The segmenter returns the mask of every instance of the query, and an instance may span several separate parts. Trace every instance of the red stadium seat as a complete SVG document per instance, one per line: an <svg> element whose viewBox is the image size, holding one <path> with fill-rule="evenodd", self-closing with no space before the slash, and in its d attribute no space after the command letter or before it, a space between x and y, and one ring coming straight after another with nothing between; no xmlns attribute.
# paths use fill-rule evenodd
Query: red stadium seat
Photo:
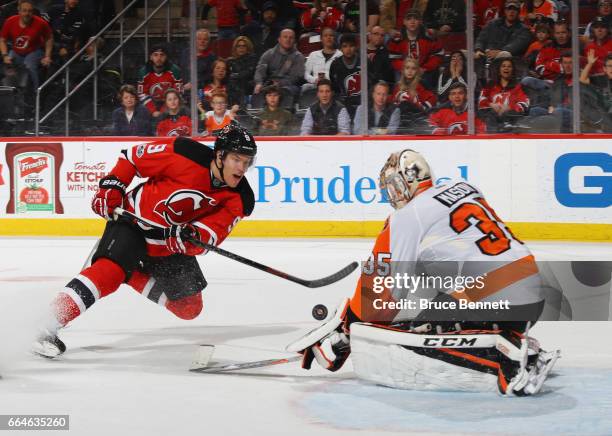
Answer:
<svg viewBox="0 0 612 436"><path fill-rule="evenodd" d="M214 41L215 43L213 50L216 55L221 58L226 59L232 56L232 48L234 41L233 39L223 39Z"/></svg>
<svg viewBox="0 0 612 436"><path fill-rule="evenodd" d="M320 39L320 35L311 33L309 34L305 34L300 37L298 43L298 49L306 58L311 52L322 49L322 45Z"/></svg>

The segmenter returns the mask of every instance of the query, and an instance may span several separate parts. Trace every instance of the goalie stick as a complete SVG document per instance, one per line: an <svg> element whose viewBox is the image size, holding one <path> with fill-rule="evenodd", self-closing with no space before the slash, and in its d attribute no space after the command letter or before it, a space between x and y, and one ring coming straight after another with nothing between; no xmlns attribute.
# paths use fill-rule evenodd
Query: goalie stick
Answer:
<svg viewBox="0 0 612 436"><path fill-rule="evenodd" d="M189 371L199 373L220 373L241 370L258 368L294 362L302 359L301 355L286 358L272 359L240 363L235 363L223 365L209 365L214 349L214 345L200 345L195 358Z"/></svg>
<svg viewBox="0 0 612 436"><path fill-rule="evenodd" d="M192 238L188 241L207 250L215 252L223 256L252 267L276 276L293 282L309 288L316 288L329 285L341 280L351 274L354 270L358 268L359 263L355 261L338 271L328 276L319 279L311 280L302 279L236 254L225 250L218 247ZM131 218L153 228L164 228L158 224L121 208L115 208L113 213L117 216L122 216Z"/></svg>

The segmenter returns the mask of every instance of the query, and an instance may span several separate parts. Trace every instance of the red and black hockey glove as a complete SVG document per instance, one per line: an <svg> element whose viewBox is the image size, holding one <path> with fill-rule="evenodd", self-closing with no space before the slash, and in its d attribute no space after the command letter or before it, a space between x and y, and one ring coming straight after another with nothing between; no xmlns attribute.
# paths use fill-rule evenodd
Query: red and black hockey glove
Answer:
<svg viewBox="0 0 612 436"><path fill-rule="evenodd" d="M97 214L106 219L111 219L114 208L123 206L123 199L125 194L126 186L123 182L116 177L111 175L101 179L99 183L99 189L92 201L92 210Z"/></svg>
<svg viewBox="0 0 612 436"><path fill-rule="evenodd" d="M166 246L169 251L175 254L181 254L194 255L202 252L202 248L191 242L193 240L200 241L200 236L198 231L192 224L184 224L180 225L173 225L164 229L164 237L166 242Z"/></svg>

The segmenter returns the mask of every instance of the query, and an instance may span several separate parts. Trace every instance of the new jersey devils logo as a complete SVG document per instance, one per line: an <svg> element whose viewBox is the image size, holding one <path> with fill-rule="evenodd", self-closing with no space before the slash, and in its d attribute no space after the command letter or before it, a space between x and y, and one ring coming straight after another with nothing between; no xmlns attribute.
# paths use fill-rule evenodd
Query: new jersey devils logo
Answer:
<svg viewBox="0 0 612 436"><path fill-rule="evenodd" d="M149 94L153 96L162 98L166 90L170 88L171 87L171 83L166 81L161 81L163 82L159 82L155 83L150 87Z"/></svg>
<svg viewBox="0 0 612 436"><path fill-rule="evenodd" d="M467 134L466 123L464 122L456 122L451 124L448 128L448 134L450 135L463 134Z"/></svg>
<svg viewBox="0 0 612 436"><path fill-rule="evenodd" d="M361 89L360 76L360 72L356 72L349 75L345 78L345 85L347 96L352 96L359 95Z"/></svg>
<svg viewBox="0 0 612 436"><path fill-rule="evenodd" d="M169 131L169 132L165 135L169 137L180 136L189 136L189 127L187 126L177 126Z"/></svg>
<svg viewBox="0 0 612 436"><path fill-rule="evenodd" d="M20 49L27 49L29 45L29 37L27 36L19 36L15 39L14 44L15 48Z"/></svg>
<svg viewBox="0 0 612 436"><path fill-rule="evenodd" d="M208 206L217 206L217 201L199 191L191 190L179 190L171 194L168 198L157 203L153 211L164 218L166 222L172 225L176 225L190 222L202 216Z"/></svg>

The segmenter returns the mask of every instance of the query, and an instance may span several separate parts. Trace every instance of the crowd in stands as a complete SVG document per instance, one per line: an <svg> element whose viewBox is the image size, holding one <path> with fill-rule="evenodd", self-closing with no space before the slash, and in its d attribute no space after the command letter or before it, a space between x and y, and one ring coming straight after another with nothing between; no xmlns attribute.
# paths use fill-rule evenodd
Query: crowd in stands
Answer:
<svg viewBox="0 0 612 436"><path fill-rule="evenodd" d="M468 100L474 99L476 133L556 133L573 131L573 85L578 82L581 105L581 129L585 132L612 132L612 41L610 34L612 0L579 0L580 7L593 13L580 24L580 59L572 59L570 0L473 0L475 39L473 54L466 51L466 0L366 0L367 59L359 58L359 0L204 0L199 2L201 28L196 31L197 81L190 71L189 46L179 50L171 44L151 44L148 62L139 69L137 83L117 85L117 108L112 114L112 135L174 135L213 134L233 120L244 124L258 135L432 134L437 135L467 134ZM0 33L0 52L3 61L2 84L9 83L20 65L35 89L47 69L68 60L100 26L80 7L84 0L47 1L44 10L33 0L19 0L4 7ZM191 112L185 108L193 92L197 94L198 132L192 132ZM367 62L368 108L361 106L361 68ZM477 80L474 95L468 93L467 64L473 61ZM580 78L573 81L573 62L579 62ZM368 118L367 133L362 119ZM216 8L216 21L210 18Z"/></svg>

